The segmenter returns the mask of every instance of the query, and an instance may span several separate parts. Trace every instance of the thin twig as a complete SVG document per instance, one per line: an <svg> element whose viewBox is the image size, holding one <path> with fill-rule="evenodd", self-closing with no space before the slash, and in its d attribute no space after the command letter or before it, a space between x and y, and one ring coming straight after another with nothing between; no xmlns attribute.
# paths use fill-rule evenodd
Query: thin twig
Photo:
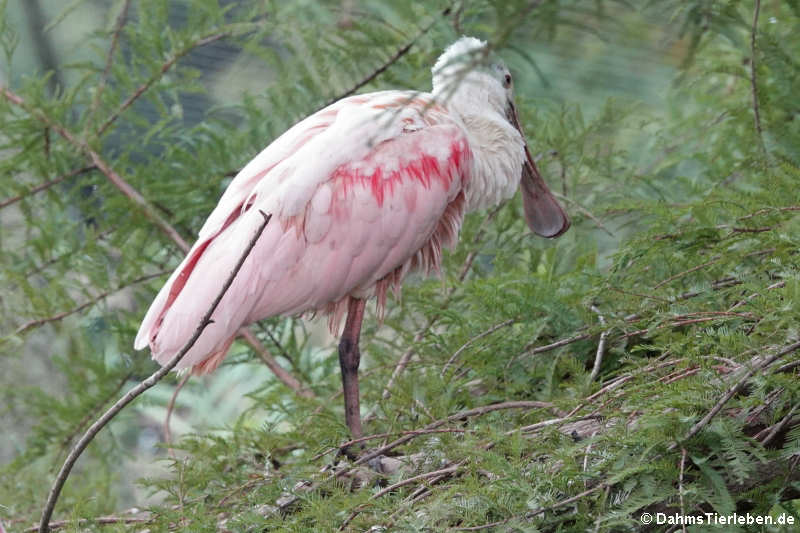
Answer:
<svg viewBox="0 0 800 533"><path fill-rule="evenodd" d="M750 77L751 86L754 117L754 124L757 136L762 153L766 154L766 148L764 142L760 117L757 78L757 61L756 57L757 53L756 44L757 28L760 9L760 0L755 0L750 42L751 48L751 59L750 64L751 68Z"/></svg>
<svg viewBox="0 0 800 533"><path fill-rule="evenodd" d="M761 441L762 446L767 446L790 421L800 405L800 404L795 404L785 416L776 424L772 428L766 436Z"/></svg>
<svg viewBox="0 0 800 533"><path fill-rule="evenodd" d="M232 35L232 31L229 30L208 35L194 41L178 51L164 62L156 73L138 87L109 117L97 130L96 134L99 138L119 117L124 112L173 66L178 60L193 50Z"/></svg>
<svg viewBox="0 0 800 533"><path fill-rule="evenodd" d="M465 461L460 462L448 467L442 469L421 474L400 481L386 487L371 496L369 499L374 500L403 486L432 478L443 478L455 473L460 469ZM338 530L342 532L350 522L362 511L367 507L366 503L355 508L348 517L341 525Z"/></svg>
<svg viewBox="0 0 800 533"><path fill-rule="evenodd" d="M517 519L530 519L536 516L559 508L568 505L585 497L601 489L605 489L608 485L607 483L602 483L592 488L584 491L576 495L560 501L550 506L545 507L520 515L512 516L505 519L477 526L452 528L453 531L478 531L492 528L506 524L511 521Z"/></svg>
<svg viewBox="0 0 800 533"><path fill-rule="evenodd" d="M554 196L575 206L577 210L593 221L597 227L612 237L615 237L614 233L607 228L598 217L593 214L585 207L575 200L566 195L566 191L563 195L555 191L551 191Z"/></svg>
<svg viewBox="0 0 800 533"><path fill-rule="evenodd" d="M590 338L593 335L586 333L588 334L581 334L560 340L544 346L532 347L532 344L523 348L523 353L514 358L531 356L542 353L576 342Z"/></svg>
<svg viewBox="0 0 800 533"><path fill-rule="evenodd" d="M60 443L59 448L62 452L65 450L75 436L79 434L84 428L96 415L99 410L118 394L121 389L132 376L132 371L124 374L112 391L103 398L102 401L92 407L82 418L75 427Z"/></svg>
<svg viewBox="0 0 800 533"><path fill-rule="evenodd" d="M129 391L100 417L96 422L91 425L81 438L73 447L61 468L50 491L44 508L39 526L39 533L48 533L50 529L49 522L62 488L68 477L74 464L92 440L110 421L120 411L137 397L160 381L166 374L174 368L194 345L204 330L211 322L211 316L230 287L243 264L263 232L272 217L262 212L264 220L253 237L216 297L212 304L199 323L194 333L181 350L162 367Z"/></svg>
<svg viewBox="0 0 800 533"><path fill-rule="evenodd" d="M29 330L43 325L49 323L56 322L90 307L107 298L113 294L130 287L167 274L169 270L157 272L140 277L130 282L108 290L70 310L64 311L48 317L32 320L22 325L15 330L14 334L19 335Z"/></svg>
<svg viewBox="0 0 800 533"><path fill-rule="evenodd" d="M242 327L238 332L248 343L255 351L264 363L273 373L278 379L294 391L298 396L310 399L316 397L311 389L304 385L278 363L256 336L249 328Z"/></svg>
<svg viewBox="0 0 800 533"><path fill-rule="evenodd" d="M462 411L431 423L422 428L424 430L434 429L453 421L471 417L483 415L495 411L509 409L524 409L549 408L553 405L547 402L533 401L512 401L492 404L468 410ZM352 470L353 468L370 460L413 439L417 434L410 434L399 438L362 456L348 467L335 473L335 477L340 477Z"/></svg>
<svg viewBox="0 0 800 533"><path fill-rule="evenodd" d="M167 446L168 454L175 460L175 453L172 447L172 438L170 424L172 414L176 401L178 395L191 376L191 373L186 373L175 388L168 404L165 417L163 424L164 439Z"/></svg>
<svg viewBox="0 0 800 533"><path fill-rule="evenodd" d="M760 209L752 213L743 216L738 218L738 220L743 220L748 219L766 214L772 214L776 212L783 212L800 211L800 206L795 205L793 206L787 206L776 208L772 207Z"/></svg>
<svg viewBox="0 0 800 533"><path fill-rule="evenodd" d="M691 268L687 270L674 275L660 282L653 287L653 291L668 283L686 275L711 265L719 261L721 256L717 256L709 261Z"/></svg>
<svg viewBox="0 0 800 533"><path fill-rule="evenodd" d="M595 380L599 374L605 350L606 342L609 332L606 328L601 334L597 349L593 368L589 380L591 382ZM606 325L606 321L603 315L595 305L591 305L591 310L596 313L601 324L604 328Z"/></svg>
<svg viewBox="0 0 800 533"><path fill-rule="evenodd" d="M111 42L107 53L105 67L99 83L95 90L90 107L85 120L86 128L90 128L91 120L98 108L101 96L107 84L113 61L114 55L118 45L120 35L124 26L127 21L127 14L130 6L131 0L125 0L115 23L112 33Z"/></svg>
<svg viewBox="0 0 800 533"><path fill-rule="evenodd" d="M17 196L0 201L0 210L25 198L47 189L70 178L80 175L95 169L95 165L90 165L75 169L51 180L34 187L23 193Z"/></svg>
<svg viewBox="0 0 800 533"><path fill-rule="evenodd" d="M459 348L453 354L444 365L440 373L440 377L444 377L447 370L464 350L465 350L477 341L495 332L496 331L514 323L515 319L512 318L495 325L485 331L470 339Z"/></svg>

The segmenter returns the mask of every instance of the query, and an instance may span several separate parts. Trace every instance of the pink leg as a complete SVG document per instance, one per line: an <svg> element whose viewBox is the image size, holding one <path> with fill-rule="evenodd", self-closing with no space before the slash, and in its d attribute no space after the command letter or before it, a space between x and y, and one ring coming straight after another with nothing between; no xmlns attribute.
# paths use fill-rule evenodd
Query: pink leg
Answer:
<svg viewBox="0 0 800 533"><path fill-rule="evenodd" d="M361 326L363 318L366 300L350 298L346 322L339 346L339 356L342 378L344 397L346 422L354 438L360 438L362 434L360 415L358 369L360 361L359 340Z"/></svg>

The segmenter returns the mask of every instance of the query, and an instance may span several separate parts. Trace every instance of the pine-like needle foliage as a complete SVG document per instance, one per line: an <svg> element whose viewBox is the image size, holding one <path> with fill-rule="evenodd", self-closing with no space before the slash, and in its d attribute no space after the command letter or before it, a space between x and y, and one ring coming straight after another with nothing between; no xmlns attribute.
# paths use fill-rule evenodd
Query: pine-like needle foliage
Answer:
<svg viewBox="0 0 800 533"><path fill-rule="evenodd" d="M440 279L411 278L381 324L368 315L362 340L362 399L369 449L381 452L366 464L354 464L336 452L349 438L343 422L335 341L322 333L324 320L271 319L252 327L263 353L240 341L217 374L179 386L173 377L147 393L100 433L67 482L54 517L75 530L299 531L366 530L637 531L643 512L658 516L746 513L800 521L798 509L800 287L797 258L800 212L799 4L795 1L565 1L361 2L120 0L115 2L69 2L47 19L52 40L92 9L103 13L103 26L58 49L58 73L19 71L31 52L17 25L18 5L0 1L0 42L4 51L0 95L0 413L3 465L0 469L0 522L20 531L37 521L52 479L73 442L110 402L156 368L131 342L147 305L237 169L296 121L345 94L384 88L429 89L430 67L444 46L463 33L487 38L515 72L520 113L538 164L571 213L574 228L555 243L532 238L521 219L519 200L467 218L458 248L447 254ZM261 361L267 352L315 396L306 399L273 377Z"/></svg>

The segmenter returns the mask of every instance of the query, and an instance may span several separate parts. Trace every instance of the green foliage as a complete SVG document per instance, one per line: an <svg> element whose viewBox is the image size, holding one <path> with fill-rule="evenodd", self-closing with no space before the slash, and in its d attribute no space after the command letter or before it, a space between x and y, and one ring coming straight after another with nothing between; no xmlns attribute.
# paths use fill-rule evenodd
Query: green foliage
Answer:
<svg viewBox="0 0 800 533"><path fill-rule="evenodd" d="M273 377L247 345L237 343L219 372L180 388L171 422L173 456L161 428L178 380L158 384L101 432L66 485L55 514L58 519L88 519L146 505L150 531L365 530L377 525L400 531L435 531L474 526L517 531L637 531L641 513L791 515L797 520L798 385L795 350L764 366L765 359L798 341L800 286L797 257L800 222L800 124L796 103L800 50L797 2L763 2L752 56L753 1L568 2L476 1L456 2L226 2L195 0L187 4L145 0L117 3L75 53L63 52L64 86L50 95L46 74L20 74L12 6L0 1L0 44L4 50L0 145L0 366L0 418L9 436L0 449L0 521L20 528L38 520L50 483L70 446L106 406L156 367L130 346L143 311L183 253L154 220L164 220L190 241L236 170L294 122L353 89L429 88L429 68L443 47L463 32L488 38L515 71L519 111L539 166L570 212L574 227L555 243L529 236L517 199L492 212L471 214L438 279L410 278L381 323L370 314L362 336L362 398L370 449L417 430L415 436L385 454L403 456L410 466L376 481L365 466L334 476L352 463L335 452L349 437L343 422L335 341L323 333L325 320L269 319L253 328L262 342L317 398L300 398ZM209 42L226 42L242 51L214 74L190 67L190 61ZM146 199L146 207L133 203L92 158L93 152ZM48 21L54 33L82 14L83 3L74 1ZM642 85L629 84L643 56L660 60ZM614 70L610 62L625 65L632 77L594 88ZM534 403L454 417L458 413L513 400ZM408 351L411 361L384 395L400 356ZM208 103L201 117L193 116L193 96ZM120 523L90 525L91 530L126 530ZM380 489L415 476L423 477L384 493ZM424 475L449 467L446 476Z"/></svg>

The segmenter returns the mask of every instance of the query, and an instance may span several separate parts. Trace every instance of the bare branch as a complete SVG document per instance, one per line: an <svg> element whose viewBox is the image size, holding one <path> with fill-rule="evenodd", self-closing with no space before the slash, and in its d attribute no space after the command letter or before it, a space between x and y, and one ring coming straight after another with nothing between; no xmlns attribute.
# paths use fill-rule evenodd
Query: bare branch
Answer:
<svg viewBox="0 0 800 533"><path fill-rule="evenodd" d="M795 404L785 416L776 424L771 428L769 432L761 441L762 446L767 446L786 426L791 420L794 414L800 406L800 404Z"/></svg>
<svg viewBox="0 0 800 533"><path fill-rule="evenodd" d="M62 488L68 477L74 464L92 440L116 415L120 411L137 397L160 381L166 374L174 368L194 345L204 330L211 322L211 316L230 287L243 264L271 219L271 215L262 213L264 220L244 251L210 307L201 320L192 336L178 353L163 366L128 392L101 416L96 422L92 424L77 443L73 447L61 468L50 491L44 508L39 526L39 533L48 533L50 529L49 522Z"/></svg>

